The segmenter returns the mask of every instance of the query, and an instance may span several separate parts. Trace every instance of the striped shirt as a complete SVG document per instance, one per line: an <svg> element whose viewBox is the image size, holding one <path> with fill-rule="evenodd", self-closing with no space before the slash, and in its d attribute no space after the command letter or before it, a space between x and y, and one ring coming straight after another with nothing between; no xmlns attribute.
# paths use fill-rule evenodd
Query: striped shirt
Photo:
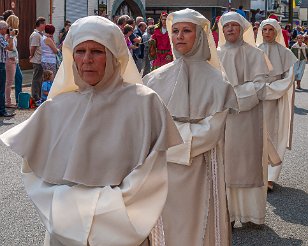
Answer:
<svg viewBox="0 0 308 246"><path fill-rule="evenodd" d="M5 63L6 61L7 55L7 51L4 49L8 46L8 42L5 39L3 35L0 34L0 63Z"/></svg>

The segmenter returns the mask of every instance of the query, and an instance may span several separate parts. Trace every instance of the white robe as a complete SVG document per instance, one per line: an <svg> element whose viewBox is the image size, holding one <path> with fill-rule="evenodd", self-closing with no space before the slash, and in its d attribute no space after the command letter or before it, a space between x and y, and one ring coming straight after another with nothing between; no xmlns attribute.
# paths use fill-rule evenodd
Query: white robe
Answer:
<svg viewBox="0 0 308 246"><path fill-rule="evenodd" d="M80 185L69 186L67 185L51 185L43 181L33 174L26 161L24 161L22 171L26 190L38 211L42 221L48 232L46 237L45 246L62 246L66 245L73 246L100 246L104 245L113 246L136 246L141 244L148 235L156 223L159 217L166 199L167 193L167 170L165 156L165 152L153 152L145 161L145 163L134 170L125 178L120 186L110 187L111 186L93 188Z"/></svg>

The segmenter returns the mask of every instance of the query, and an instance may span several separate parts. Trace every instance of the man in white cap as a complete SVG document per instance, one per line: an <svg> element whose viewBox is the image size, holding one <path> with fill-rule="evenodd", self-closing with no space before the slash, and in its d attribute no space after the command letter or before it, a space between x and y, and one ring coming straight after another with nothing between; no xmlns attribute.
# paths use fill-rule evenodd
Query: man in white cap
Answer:
<svg viewBox="0 0 308 246"><path fill-rule="evenodd" d="M242 16L235 12L231 12L221 16L219 24L219 35L220 33L218 53L222 67L225 71L226 79L233 85L237 98L240 112L237 114L228 115L226 128L225 166L228 204L231 222L238 221L243 223L250 222L257 224L263 224L265 216L267 179L267 164L264 150L265 138L263 122L263 103L259 100L262 100L266 77L269 72L267 61L263 52L255 47L254 35L251 24Z"/></svg>

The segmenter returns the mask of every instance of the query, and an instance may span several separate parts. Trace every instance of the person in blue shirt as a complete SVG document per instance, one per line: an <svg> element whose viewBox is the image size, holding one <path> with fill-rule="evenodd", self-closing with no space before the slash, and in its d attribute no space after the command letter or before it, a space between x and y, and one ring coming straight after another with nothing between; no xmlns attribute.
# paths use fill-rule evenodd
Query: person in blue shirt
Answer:
<svg viewBox="0 0 308 246"><path fill-rule="evenodd" d="M48 95L52 85L53 76L54 76L52 71L50 70L45 70L43 73L43 80L41 90L41 103L47 100Z"/></svg>
<svg viewBox="0 0 308 246"><path fill-rule="evenodd" d="M244 6L240 5L236 12L243 16L245 18L246 18L246 14L243 9L243 7Z"/></svg>

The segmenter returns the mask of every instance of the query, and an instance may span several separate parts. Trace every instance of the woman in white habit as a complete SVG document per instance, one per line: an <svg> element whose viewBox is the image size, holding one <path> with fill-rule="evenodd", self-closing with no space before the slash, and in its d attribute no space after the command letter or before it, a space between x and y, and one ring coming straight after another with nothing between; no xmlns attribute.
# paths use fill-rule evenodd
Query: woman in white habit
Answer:
<svg viewBox="0 0 308 246"><path fill-rule="evenodd" d="M121 31L116 25L104 17L92 16L77 20L71 27L63 44L63 61L56 77L48 100L38 108L28 120L1 135L1 140L23 158L22 172L27 193L35 206L47 231L44 245L59 246L133 246L149 244L148 236L159 218L167 196L167 180L166 149L182 142L177 130L169 113L155 92L144 86L135 83L141 82L138 72L130 56ZM158 225L153 232L153 241L160 237Z"/></svg>
<svg viewBox="0 0 308 246"><path fill-rule="evenodd" d="M273 68L270 72L268 77L264 94L264 103L263 107L264 117L266 121L269 138L276 151L282 163L284 155L287 148L291 148L293 111L294 105L294 92L295 88L294 79L294 64L296 63L297 59L291 51L286 47L282 33L281 27L275 19L267 19L261 22L257 39L257 44L260 49L263 50L268 57L271 63ZM273 188L273 182L277 182L280 174L282 165L281 164L277 166L268 165L268 187L271 191Z"/></svg>
<svg viewBox="0 0 308 246"><path fill-rule="evenodd" d="M226 142L225 155L226 179L228 202L230 217L232 222L238 221L243 223L250 222L257 224L263 224L265 218L267 187L267 168L268 163L267 159L267 139L263 117L263 104L262 102L266 79L269 72L268 64L264 52L256 47L252 27L247 20L237 13L233 12L229 12L221 17L219 23L219 43L218 54L227 79L233 86L236 94L240 113L228 115L226 126Z"/></svg>
<svg viewBox="0 0 308 246"><path fill-rule="evenodd" d="M232 86L223 80L219 65L215 44L210 28L210 23L202 14L190 9L172 12L167 19L167 27L172 46L172 51L175 56L174 61L156 70L144 77L145 84L157 92L167 106L184 140L184 144L169 149L167 153L169 186L167 201L162 214L163 229L167 246L197 246L230 245L230 224L228 216L224 175L224 161L223 154L225 121L230 108L237 108L236 98Z"/></svg>

